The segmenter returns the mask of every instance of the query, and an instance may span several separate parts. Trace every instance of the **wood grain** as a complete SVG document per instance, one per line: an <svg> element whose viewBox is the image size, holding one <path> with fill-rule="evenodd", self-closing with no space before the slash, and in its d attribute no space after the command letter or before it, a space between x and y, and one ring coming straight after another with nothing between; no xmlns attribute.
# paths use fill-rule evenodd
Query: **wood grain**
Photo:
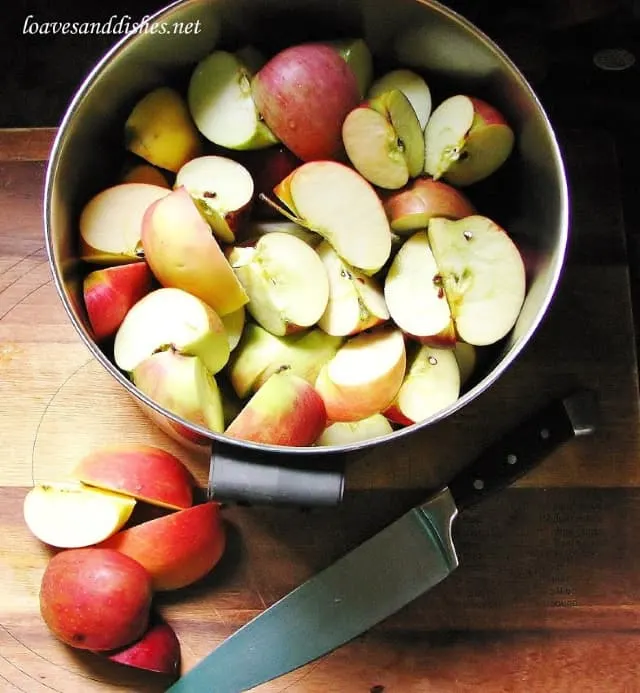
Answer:
<svg viewBox="0 0 640 693"><path fill-rule="evenodd" d="M639 692L640 565L634 536L640 523L640 465L637 367L615 150L606 134L574 131L562 136L572 191L572 241L567 268L549 314L528 348L496 385L456 415L441 424L353 459L348 466L348 495L341 507L307 512L292 509L225 507L230 545L220 566L197 586L156 599L156 605L180 635L185 670L246 621L390 521L463 466L483 445L540 403L576 384L598 389L603 420L596 437L567 445L517 486L461 517L454 533L462 565L449 579L362 637L321 660L257 689L262 692L463 693L474 689L489 693ZM46 160L55 131L0 131L0 437L3 453L0 478L0 690L38 692L163 691L167 682L64 647L51 636L39 616L38 589L49 552L29 534L22 519L22 499L35 480L65 479L82 456L94 448L117 440L161 445L182 457L203 484L207 473L207 455L185 452L158 430L91 355L73 330L53 286L42 233L42 199Z"/></svg>

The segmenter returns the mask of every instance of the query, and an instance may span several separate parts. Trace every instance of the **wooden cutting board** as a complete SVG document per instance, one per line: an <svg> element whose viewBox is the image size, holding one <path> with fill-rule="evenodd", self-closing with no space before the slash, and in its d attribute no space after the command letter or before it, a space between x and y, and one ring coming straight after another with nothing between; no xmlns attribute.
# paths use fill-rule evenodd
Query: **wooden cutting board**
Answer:
<svg viewBox="0 0 640 693"><path fill-rule="evenodd" d="M640 690L640 561L635 534L640 528L640 465L637 363L616 156L611 139L605 133L571 131L561 135L572 189L572 237L568 264L549 315L522 356L491 389L449 420L404 440L365 453L347 467L348 499L338 508L315 510L226 507L229 534L229 549L217 569L197 586L162 596L157 605L179 635L186 670L224 638L291 589L347 551L461 468L483 445L536 406L576 384L598 389L603 418L597 436L567 444L520 484L461 517L455 533L462 565L449 579L364 636L328 656L258 690L268 693L462 693L467 691L531 693L597 692L634 693ZM0 130L0 438L3 453L0 484L0 690L34 692L163 691L168 682L64 647L50 635L39 616L37 590L50 552L29 534L22 520L22 500L34 481L63 479L84 453L106 443L129 441L161 445L182 457L202 482L206 481L207 459L182 450L147 421L135 403L92 358L71 327L53 286L43 241L42 198L46 160L53 135L51 130Z"/></svg>

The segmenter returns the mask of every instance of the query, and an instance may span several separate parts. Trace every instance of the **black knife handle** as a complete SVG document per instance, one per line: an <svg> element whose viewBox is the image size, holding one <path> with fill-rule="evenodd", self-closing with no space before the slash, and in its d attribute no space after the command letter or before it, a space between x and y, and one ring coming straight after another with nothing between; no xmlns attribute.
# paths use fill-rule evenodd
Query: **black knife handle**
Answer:
<svg viewBox="0 0 640 693"><path fill-rule="evenodd" d="M510 485L535 467L556 448L576 436L588 435L594 431L597 418L597 400L594 392L590 390L580 390L564 398L553 401L527 418L482 452L479 457L461 471L448 485L459 510L472 506L489 495Z"/></svg>

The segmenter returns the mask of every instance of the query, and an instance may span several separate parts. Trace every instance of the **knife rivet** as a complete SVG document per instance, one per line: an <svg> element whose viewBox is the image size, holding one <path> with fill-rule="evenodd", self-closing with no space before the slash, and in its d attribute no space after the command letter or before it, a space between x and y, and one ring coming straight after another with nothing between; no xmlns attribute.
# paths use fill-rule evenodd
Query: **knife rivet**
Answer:
<svg viewBox="0 0 640 693"><path fill-rule="evenodd" d="M511 453L507 455L506 460L509 465L513 465L517 463L518 460L516 455L512 453Z"/></svg>
<svg viewBox="0 0 640 693"><path fill-rule="evenodd" d="M482 490L484 487L484 481L480 479L476 479L475 481L474 479L473 485L474 489L478 490Z"/></svg>
<svg viewBox="0 0 640 693"><path fill-rule="evenodd" d="M550 433L549 429L545 428L544 428L540 430L540 437L545 440L549 438L550 437Z"/></svg>

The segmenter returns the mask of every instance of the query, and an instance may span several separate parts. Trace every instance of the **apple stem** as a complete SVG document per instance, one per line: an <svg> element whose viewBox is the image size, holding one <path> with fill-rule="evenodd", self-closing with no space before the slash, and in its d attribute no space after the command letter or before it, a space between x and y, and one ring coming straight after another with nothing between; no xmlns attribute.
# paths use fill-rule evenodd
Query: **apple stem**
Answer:
<svg viewBox="0 0 640 693"><path fill-rule="evenodd" d="M300 225L304 225L303 220L297 217L282 206L278 204L263 193L258 194L258 198L264 202L280 213L291 221L295 223Z"/></svg>

